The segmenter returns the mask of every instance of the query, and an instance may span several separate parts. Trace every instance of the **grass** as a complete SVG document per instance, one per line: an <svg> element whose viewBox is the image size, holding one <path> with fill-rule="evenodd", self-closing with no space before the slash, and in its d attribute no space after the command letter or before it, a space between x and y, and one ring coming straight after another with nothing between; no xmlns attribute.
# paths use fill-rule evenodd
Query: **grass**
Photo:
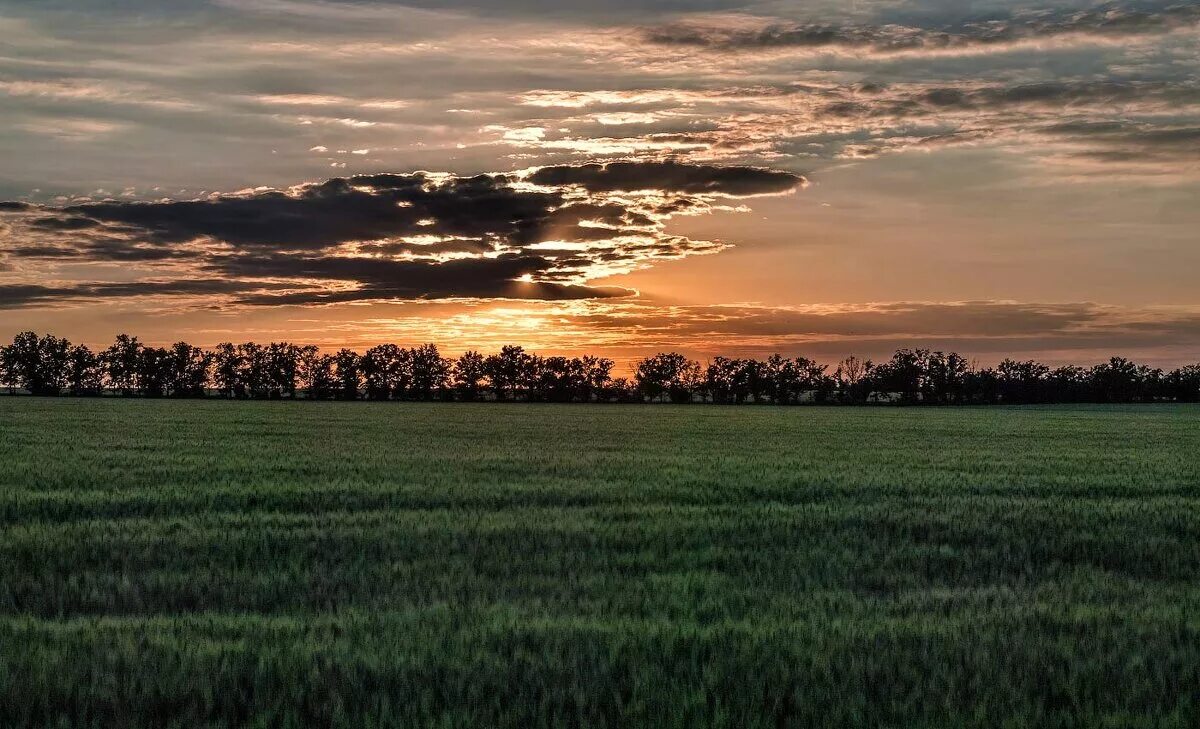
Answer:
<svg viewBox="0 0 1200 729"><path fill-rule="evenodd" d="M0 726L406 726L596 726L1195 727L1200 720L1200 406L949 409L768 408L189 402L0 398Z"/></svg>

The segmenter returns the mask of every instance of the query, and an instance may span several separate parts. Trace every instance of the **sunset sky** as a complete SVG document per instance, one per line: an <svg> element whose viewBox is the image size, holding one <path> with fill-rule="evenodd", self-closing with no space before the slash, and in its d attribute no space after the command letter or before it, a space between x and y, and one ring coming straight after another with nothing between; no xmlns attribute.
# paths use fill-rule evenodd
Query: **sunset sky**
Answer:
<svg viewBox="0 0 1200 729"><path fill-rule="evenodd" d="M514 343L545 353L601 352L618 360L674 349L696 356L798 354L830 362L848 354L879 357L902 345L956 350L989 365L1006 355L1085 364L1119 353L1164 366L1200 361L1200 2L889 0L618 0L606 3L553 0L0 0L0 212L0 338L29 328L100 346L125 330L150 343L290 340L330 347L437 342L447 354Z"/></svg>

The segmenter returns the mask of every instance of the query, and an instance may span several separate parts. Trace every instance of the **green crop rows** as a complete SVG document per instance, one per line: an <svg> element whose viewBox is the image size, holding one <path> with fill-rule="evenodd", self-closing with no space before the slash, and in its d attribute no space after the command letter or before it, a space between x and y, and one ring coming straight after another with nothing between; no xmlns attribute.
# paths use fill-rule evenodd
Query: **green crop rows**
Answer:
<svg viewBox="0 0 1200 729"><path fill-rule="evenodd" d="M1200 406L953 409L575 406L13 399L0 397L0 726L248 726L647 726L1194 727L1200 723Z"/></svg>

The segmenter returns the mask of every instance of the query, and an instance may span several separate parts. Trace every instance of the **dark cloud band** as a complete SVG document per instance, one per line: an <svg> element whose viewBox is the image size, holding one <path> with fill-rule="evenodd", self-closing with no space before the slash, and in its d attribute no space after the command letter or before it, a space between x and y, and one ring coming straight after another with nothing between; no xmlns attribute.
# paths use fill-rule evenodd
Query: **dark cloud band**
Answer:
<svg viewBox="0 0 1200 729"><path fill-rule="evenodd" d="M12 228L7 248L13 260L135 264L195 275L198 285L84 283L58 286L11 284L3 294L6 306L39 305L59 300L155 295L209 295L229 303L264 305L309 304L373 300L463 298L569 299L627 296L630 290L588 285L591 278L649 265L653 261L719 250L722 244L665 234L665 223L672 215L704 213L718 199L784 193L800 187L805 179L792 173L749 167L721 167L666 161L547 167L526 172L462 177L421 172L361 175L301 185L285 190L263 189L183 201L138 202L109 200L56 207L9 203L3 207Z"/></svg>
<svg viewBox="0 0 1200 729"><path fill-rule="evenodd" d="M929 28L895 25L834 25L810 23L772 23L753 28L716 26L692 23L673 24L647 29L645 39L654 44L736 51L806 49L821 51L842 50L880 54L999 50L1022 43L1075 36L1100 40L1167 33L1200 24L1200 7L1191 4L1150 9L1106 7L1081 12L1052 15L1036 14L961 24L953 27Z"/></svg>
<svg viewBox="0 0 1200 729"><path fill-rule="evenodd" d="M529 179L536 184L552 186L577 185L591 192L655 190L670 193L714 194L738 197L785 193L805 184L804 178L792 173L748 167L723 167L672 162L613 162L605 164L545 167L535 172Z"/></svg>

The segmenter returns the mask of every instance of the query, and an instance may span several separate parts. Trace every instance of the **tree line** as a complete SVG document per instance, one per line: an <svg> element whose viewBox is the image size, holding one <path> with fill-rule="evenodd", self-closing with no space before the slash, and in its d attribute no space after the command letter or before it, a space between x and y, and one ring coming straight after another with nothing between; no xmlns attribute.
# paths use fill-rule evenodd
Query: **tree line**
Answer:
<svg viewBox="0 0 1200 729"><path fill-rule="evenodd" d="M636 362L632 378L613 377L613 360L600 357L541 357L518 346L506 346L492 355L469 351L454 359L443 357L434 344L405 348L387 343L360 353L347 349L325 354L316 347L285 343L225 343L208 350L182 342L167 348L148 346L123 333L101 352L56 336L24 332L0 348L0 387L40 395L97 396L108 393L124 396L190 398L352 400L419 400L581 402L765 403L787 405L807 403L858 404L878 402L928 404L1200 402L1200 363L1166 371L1116 357L1092 367L1065 366L1054 368L1038 362L1006 359L995 367L979 367L958 354L903 348L881 363L849 357L832 368L803 357L788 358L775 354L765 360L717 357L705 366L679 353L659 353Z"/></svg>

